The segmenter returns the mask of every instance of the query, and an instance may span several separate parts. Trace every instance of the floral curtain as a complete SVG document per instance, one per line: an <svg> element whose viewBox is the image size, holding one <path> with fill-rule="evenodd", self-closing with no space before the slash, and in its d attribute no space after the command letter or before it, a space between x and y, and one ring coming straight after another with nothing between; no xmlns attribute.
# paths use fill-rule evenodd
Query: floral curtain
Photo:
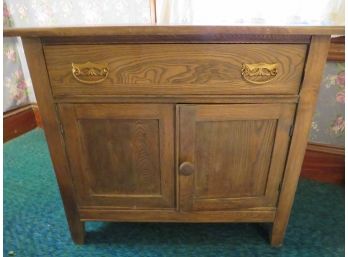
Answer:
<svg viewBox="0 0 348 257"><path fill-rule="evenodd" d="M159 24L183 24L206 25L251 24L262 25L304 25L308 24L313 25L344 25L344 10L345 0L318 0L314 1L304 0L288 0L284 1L278 0L253 0L243 1L219 0L157 0L157 20Z"/></svg>
<svg viewBox="0 0 348 257"><path fill-rule="evenodd" d="M3 62L4 70L4 76L3 80L4 90L4 100L3 105L4 111L18 107L35 101L30 80L26 80L23 73L23 69L20 60L17 49L18 42L16 38L12 38L10 39L4 39L4 64Z"/></svg>
<svg viewBox="0 0 348 257"><path fill-rule="evenodd" d="M30 77L25 66L23 68L21 59L25 59L23 52L20 51L19 42L19 38L4 38L3 45L3 70L4 68L3 85L4 85L3 92L4 101L3 102L3 108L4 112L30 103L35 101L35 99L31 83ZM6 3L3 3L3 27L10 27L14 25L13 20L8 10Z"/></svg>
<svg viewBox="0 0 348 257"><path fill-rule="evenodd" d="M73 0L61 0L57 1L53 0L6 0L8 11L14 21L16 27L70 26L91 25L133 24L146 24L151 22L150 13L150 5L149 0L102 0L104 1L88 0L79 1Z"/></svg>
<svg viewBox="0 0 348 257"><path fill-rule="evenodd" d="M339 146L344 146L345 140L345 68L345 64L338 62L327 62L321 85L316 111L312 123L312 128L310 137L310 141L313 142L321 143Z"/></svg>

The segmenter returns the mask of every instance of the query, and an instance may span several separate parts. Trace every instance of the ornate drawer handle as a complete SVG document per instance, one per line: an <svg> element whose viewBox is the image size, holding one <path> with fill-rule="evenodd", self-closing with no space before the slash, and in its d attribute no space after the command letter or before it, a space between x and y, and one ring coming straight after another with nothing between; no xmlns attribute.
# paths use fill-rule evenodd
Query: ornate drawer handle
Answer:
<svg viewBox="0 0 348 257"><path fill-rule="evenodd" d="M276 76L278 72L277 69L277 64L258 63L252 64L247 64L243 63L241 69L241 74L244 79L249 82L255 84L264 84L273 80Z"/></svg>
<svg viewBox="0 0 348 257"><path fill-rule="evenodd" d="M90 62L89 62L82 64L78 64L72 63L72 73L75 79L82 83L89 84L94 84L99 83L103 81L108 77L109 71L107 65L108 64L98 64Z"/></svg>

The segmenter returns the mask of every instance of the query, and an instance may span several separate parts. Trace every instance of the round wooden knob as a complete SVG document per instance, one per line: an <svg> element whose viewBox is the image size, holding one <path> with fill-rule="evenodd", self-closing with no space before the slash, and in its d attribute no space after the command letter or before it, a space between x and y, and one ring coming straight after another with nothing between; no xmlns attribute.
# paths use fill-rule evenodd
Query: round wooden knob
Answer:
<svg viewBox="0 0 348 257"><path fill-rule="evenodd" d="M194 170L194 165L192 163L188 162L183 162L179 167L180 174L184 176L188 176L192 174Z"/></svg>

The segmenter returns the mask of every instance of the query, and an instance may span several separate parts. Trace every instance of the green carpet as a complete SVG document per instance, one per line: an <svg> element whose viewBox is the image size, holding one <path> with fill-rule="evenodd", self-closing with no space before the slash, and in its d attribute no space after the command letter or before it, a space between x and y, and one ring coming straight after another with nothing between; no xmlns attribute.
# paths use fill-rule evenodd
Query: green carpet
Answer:
<svg viewBox="0 0 348 257"><path fill-rule="evenodd" d="M117 256L124 257L147 256L236 256L258 256L262 257L273 256L299 256L303 257L344 256L344 188L338 186L325 184L304 180L300 182L284 245L282 248L276 249L270 247L264 230L258 224L174 224L138 223L113 223L91 222L86 224L87 231L86 244L81 246L74 245L71 241L60 197L49 156L46 142L42 130L36 129L5 144L4 149L4 256L8 256L11 250L18 257L34 256L57 257L65 256L100 257Z"/></svg>

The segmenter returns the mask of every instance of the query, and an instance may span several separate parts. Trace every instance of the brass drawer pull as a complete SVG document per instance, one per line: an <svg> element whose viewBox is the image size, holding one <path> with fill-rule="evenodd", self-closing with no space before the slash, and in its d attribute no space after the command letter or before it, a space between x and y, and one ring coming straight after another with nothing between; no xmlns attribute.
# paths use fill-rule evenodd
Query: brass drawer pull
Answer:
<svg viewBox="0 0 348 257"><path fill-rule="evenodd" d="M273 80L276 76L278 72L277 69L277 64L258 63L252 64L247 64L243 63L241 69L241 74L244 79L249 82L255 84L264 84Z"/></svg>
<svg viewBox="0 0 348 257"><path fill-rule="evenodd" d="M98 64L90 62L86 62L88 63L80 64L72 63L72 73L75 79L82 83L89 84L93 84L100 83L106 79L109 73L108 69L107 64Z"/></svg>

